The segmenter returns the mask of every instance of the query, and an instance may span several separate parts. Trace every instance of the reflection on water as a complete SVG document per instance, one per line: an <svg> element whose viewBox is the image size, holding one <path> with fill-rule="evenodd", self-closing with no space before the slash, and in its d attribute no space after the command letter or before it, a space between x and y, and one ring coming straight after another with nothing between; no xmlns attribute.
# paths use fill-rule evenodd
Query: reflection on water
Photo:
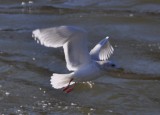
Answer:
<svg viewBox="0 0 160 115"><path fill-rule="evenodd" d="M151 114L157 115L160 114L160 96L159 92L160 88L160 38L159 39L160 33L159 31L160 25L159 15L160 11L160 2L157 0L153 1L149 0L122 0L112 1L114 0L46 0L23 1L15 0L0 0L0 83L0 114L12 114L33 115L38 114L42 115L59 114L75 114L79 115L84 114L88 115L97 114L121 114L138 114L142 115ZM31 33L34 29L54 26L58 26L60 25L74 25L82 27L88 31L90 44L89 45L90 49L101 39L107 35L109 35L111 39L110 40L115 49L114 55L110 58L125 69L122 71L113 71L106 73L106 75L96 80L92 88L87 84L78 84L72 93L68 94L64 94L61 90L56 90L51 87L50 82L50 77L54 72L59 73L64 73L68 72L65 66L65 61L62 48L57 49L47 48L36 43L31 36Z"/></svg>

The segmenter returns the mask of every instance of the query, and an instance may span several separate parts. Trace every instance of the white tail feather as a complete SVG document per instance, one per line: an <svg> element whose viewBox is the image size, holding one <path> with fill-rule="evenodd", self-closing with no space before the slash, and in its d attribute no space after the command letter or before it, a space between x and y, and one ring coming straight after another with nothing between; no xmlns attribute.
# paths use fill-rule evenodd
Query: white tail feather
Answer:
<svg viewBox="0 0 160 115"><path fill-rule="evenodd" d="M38 38L40 34L40 30L38 29L37 29L33 31L32 36L32 37L37 38Z"/></svg>
<svg viewBox="0 0 160 115"><path fill-rule="evenodd" d="M51 77L51 81L50 79L51 83L51 84L53 88L58 89L68 86L68 85L72 78L73 73L67 74L56 74L54 73ZM71 82L70 85L71 85L75 82Z"/></svg>

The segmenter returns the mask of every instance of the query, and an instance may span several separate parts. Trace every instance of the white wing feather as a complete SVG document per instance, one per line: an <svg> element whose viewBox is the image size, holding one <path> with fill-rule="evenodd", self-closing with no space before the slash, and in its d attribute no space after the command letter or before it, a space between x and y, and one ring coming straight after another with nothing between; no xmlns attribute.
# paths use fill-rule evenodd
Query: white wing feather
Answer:
<svg viewBox="0 0 160 115"><path fill-rule="evenodd" d="M78 31L73 28L68 26L59 26L61 27L56 27L41 29L37 29L32 32L32 35L35 39L36 40L42 45L46 46L47 47L62 47L65 42L69 39L72 38L70 37Z"/></svg>
<svg viewBox="0 0 160 115"><path fill-rule="evenodd" d="M72 70L73 71L77 69L81 66L89 63L91 59L90 58L89 52L88 50L87 43L88 43L86 38L87 36L85 31L79 28L71 26L59 26L61 27L56 27L44 29L38 29L33 31L33 37L43 45L49 47L62 47L63 45L65 57L67 65L68 70Z"/></svg>
<svg viewBox="0 0 160 115"><path fill-rule="evenodd" d="M112 55L114 50L108 39L110 37L106 37L106 38L100 41L90 52L91 58L98 61L107 60L108 60L111 55L111 53Z"/></svg>

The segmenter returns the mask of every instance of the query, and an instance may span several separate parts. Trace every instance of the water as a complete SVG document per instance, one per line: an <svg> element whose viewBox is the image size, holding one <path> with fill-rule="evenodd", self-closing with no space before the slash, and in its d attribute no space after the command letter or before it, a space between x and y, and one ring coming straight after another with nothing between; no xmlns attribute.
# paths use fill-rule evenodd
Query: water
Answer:
<svg viewBox="0 0 160 115"><path fill-rule="evenodd" d="M51 115L55 114L59 115L63 114L68 115L107 115L122 115L126 114L149 115L160 115L160 76L160 29L160 2L157 0L152 1L150 0L115 0L117 1L109 0L38 0L28 3L30 1L8 0L0 0L0 114L9 115L7 114L18 115ZM66 73L65 61L62 48L58 49L47 48L36 43L31 36L32 29L50 27L60 25L75 25L85 28L89 33L90 48L92 48L96 43L107 35L111 38L110 40L115 49L114 55L110 58L125 69L124 71L110 72L95 81L92 88L86 84L78 84L74 90L74 91L69 94L65 94L60 90L56 90L52 88L49 82L53 72L60 73Z"/></svg>

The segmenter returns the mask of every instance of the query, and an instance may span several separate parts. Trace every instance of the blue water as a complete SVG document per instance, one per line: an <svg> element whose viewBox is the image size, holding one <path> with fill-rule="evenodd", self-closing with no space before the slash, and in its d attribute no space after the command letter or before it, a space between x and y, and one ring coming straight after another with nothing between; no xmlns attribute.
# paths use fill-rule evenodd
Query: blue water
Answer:
<svg viewBox="0 0 160 115"><path fill-rule="evenodd" d="M160 2L155 0L154 2L150 0L122 0L117 0L116 1L110 0L36 0L32 3L28 3L29 1L10 0L0 0L0 114L29 115L76 115L125 115L131 114L144 115L160 115L160 80L160 31ZM114 61L124 69L124 71L112 71L92 82L94 83L93 88L86 84L79 84L75 87L74 91L69 94L65 94L60 90L53 89L50 84L50 76L54 73L66 73L65 60L62 48L58 49L47 48L36 43L31 36L31 32L35 29L55 26L59 26L61 25L73 25L81 27L88 31L89 38L89 48L91 48L100 40L108 35L115 51L110 59Z"/></svg>

